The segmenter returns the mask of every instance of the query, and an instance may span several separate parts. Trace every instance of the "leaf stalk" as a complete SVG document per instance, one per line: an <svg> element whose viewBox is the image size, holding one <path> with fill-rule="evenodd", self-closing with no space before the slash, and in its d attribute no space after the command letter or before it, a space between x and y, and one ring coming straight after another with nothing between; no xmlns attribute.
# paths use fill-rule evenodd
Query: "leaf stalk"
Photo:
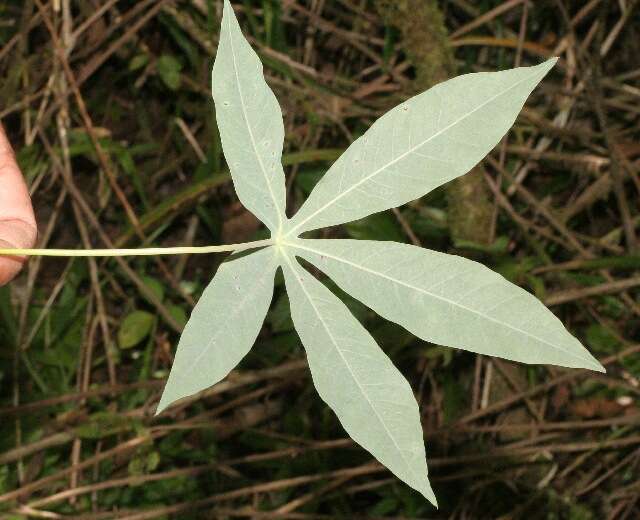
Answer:
<svg viewBox="0 0 640 520"><path fill-rule="evenodd" d="M11 248L0 248L0 256L34 256L57 257L114 257L137 256L175 255L188 254L207 254L240 251L270 246L274 243L273 239L262 240L244 243L195 247L143 248L121 249L33 249Z"/></svg>

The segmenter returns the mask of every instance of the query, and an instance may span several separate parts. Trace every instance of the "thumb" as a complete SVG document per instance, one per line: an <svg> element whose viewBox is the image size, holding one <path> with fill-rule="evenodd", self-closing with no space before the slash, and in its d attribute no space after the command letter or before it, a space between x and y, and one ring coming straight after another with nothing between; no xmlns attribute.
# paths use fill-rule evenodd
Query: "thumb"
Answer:
<svg viewBox="0 0 640 520"><path fill-rule="evenodd" d="M36 223L27 188L2 125L0 123L0 247L11 248L29 248L34 246L37 233ZM0 261L0 285L5 284L14 277L21 268L24 258L1 256Z"/></svg>
<svg viewBox="0 0 640 520"><path fill-rule="evenodd" d="M37 232L34 226L22 220L0 220L0 248L30 248L35 244ZM0 286L4 285L14 277L20 270L25 260L25 257L13 256L0 256Z"/></svg>

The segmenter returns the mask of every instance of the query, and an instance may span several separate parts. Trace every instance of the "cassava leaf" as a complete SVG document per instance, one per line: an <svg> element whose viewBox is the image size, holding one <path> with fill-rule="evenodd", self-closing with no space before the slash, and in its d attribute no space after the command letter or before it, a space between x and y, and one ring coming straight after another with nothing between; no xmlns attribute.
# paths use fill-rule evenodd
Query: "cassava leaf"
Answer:
<svg viewBox="0 0 640 520"><path fill-rule="evenodd" d="M499 72L475 73L460 76L439 84L399 105L377 120L365 134L354 142L326 173L289 224L288 233L296 236L305 231L352 221L380 211L395 207L420 197L437 187L469 171L497 144L511 126L530 93L556 62L555 58L536 66L518 68Z"/></svg>
<svg viewBox="0 0 640 520"><path fill-rule="evenodd" d="M384 115L338 159L312 192L300 211L289 222L285 215L285 185L281 157L284 133L281 109L263 77L260 61L242 34L229 2L225 0L220 41L213 73L213 93L224 151L240 201L270 228L274 246L249 255L234 255L221 268L203 295L186 326L158 412L174 401L217 383L244 357L257 337L272 298L275 271L279 264L283 268L293 321L306 350L314 383L321 397L332 407L347 432L401 479L436 504L428 479L419 410L409 385L365 329L337 297L299 265L296 255L312 262L361 302L425 340L514 360L603 370L602 366L564 328L557 318L530 294L481 265L465 259L398 243L345 240L309 240L297 238L301 233L326 226L350 222L409 201L467 172L491 150L512 124L529 94L557 60L553 59L534 67L459 76L411 99Z"/></svg>
<svg viewBox="0 0 640 520"><path fill-rule="evenodd" d="M287 291L289 295L293 321L306 351L314 384L323 400L334 410L344 428L354 440L369 451L396 475L436 505L436 499L428 480L423 436L418 407L409 384L366 330L349 311L343 302L285 253L283 267Z"/></svg>
<svg viewBox="0 0 640 520"><path fill-rule="evenodd" d="M285 178L281 160L284 137L284 128L281 109L272 91L264 80L262 65L258 57L244 37L229 1L225 0L219 45L212 73L212 90L216 108L216 114L224 153L229 166L235 189L242 204L265 224L272 232L277 233L285 219Z"/></svg>
<svg viewBox="0 0 640 520"><path fill-rule="evenodd" d="M175 401L205 389L223 379L246 355L254 343L260 331L273 296L274 277L277 266L277 257L274 248L268 248L247 255L239 254L233 255L221 265L213 280L205 290L193 311L190 319L182 333L173 365L156 413L159 413Z"/></svg>
<svg viewBox="0 0 640 520"><path fill-rule="evenodd" d="M441 253L405 244L362 240L298 240L291 245L294 253L309 261L328 275L344 290L384 317L401 325L420 338L435 343L527 363L550 363L561 366L605 371L599 363L543 304L528 292L510 283L501 276L480 264L461 257Z"/></svg>

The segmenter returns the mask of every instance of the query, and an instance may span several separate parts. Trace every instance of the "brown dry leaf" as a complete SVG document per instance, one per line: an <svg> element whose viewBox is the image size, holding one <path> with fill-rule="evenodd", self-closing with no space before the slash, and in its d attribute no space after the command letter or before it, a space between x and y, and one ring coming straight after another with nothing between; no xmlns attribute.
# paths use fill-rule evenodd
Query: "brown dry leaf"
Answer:
<svg viewBox="0 0 640 520"><path fill-rule="evenodd" d="M604 398L592 398L574 401L570 406L571 413L582 418L589 419L597 417L604 418L609 418L618 416L623 414L625 407L616 402L616 401Z"/></svg>
<svg viewBox="0 0 640 520"><path fill-rule="evenodd" d="M222 243L238 243L245 242L251 239L260 226L260 223L256 217L248 211L246 211L225 220L222 228L221 239Z"/></svg>

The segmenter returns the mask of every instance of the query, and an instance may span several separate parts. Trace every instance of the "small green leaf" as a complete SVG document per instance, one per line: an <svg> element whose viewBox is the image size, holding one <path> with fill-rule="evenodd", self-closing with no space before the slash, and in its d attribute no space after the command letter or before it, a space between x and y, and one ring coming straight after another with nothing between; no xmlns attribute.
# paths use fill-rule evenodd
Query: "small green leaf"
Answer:
<svg viewBox="0 0 640 520"><path fill-rule="evenodd" d="M146 275L142 275L141 278L145 284L159 301L164 301L165 290L164 285L157 279L153 277Z"/></svg>
<svg viewBox="0 0 640 520"><path fill-rule="evenodd" d="M174 320L180 325L184 328L188 321L188 317L185 311L182 307L172 304L167 305L167 309Z"/></svg>
<svg viewBox="0 0 640 520"><path fill-rule="evenodd" d="M587 327L586 336L586 343L595 351L604 354L612 354L617 352L620 347L620 342L611 331L611 330L599 324L595 323Z"/></svg>
<svg viewBox="0 0 640 520"><path fill-rule="evenodd" d="M128 68L131 71L135 71L147 65L149 61L149 56L146 54L137 54L130 60Z"/></svg>
<svg viewBox="0 0 640 520"><path fill-rule="evenodd" d="M176 90L180 87L181 81L180 73L182 69L182 64L174 57L166 54L159 57L156 65L158 73L163 82L172 90Z"/></svg>
<svg viewBox="0 0 640 520"><path fill-rule="evenodd" d="M139 476L153 472L158 466L160 462L160 456L158 452L154 451L148 453L143 452L138 454L131 459L128 465L128 473L132 476Z"/></svg>
<svg viewBox="0 0 640 520"><path fill-rule="evenodd" d="M118 332L118 342L121 349L128 349L134 347L144 340L148 336L151 331L155 317L151 314L147 312L137 310L127 315L122 322Z"/></svg>

